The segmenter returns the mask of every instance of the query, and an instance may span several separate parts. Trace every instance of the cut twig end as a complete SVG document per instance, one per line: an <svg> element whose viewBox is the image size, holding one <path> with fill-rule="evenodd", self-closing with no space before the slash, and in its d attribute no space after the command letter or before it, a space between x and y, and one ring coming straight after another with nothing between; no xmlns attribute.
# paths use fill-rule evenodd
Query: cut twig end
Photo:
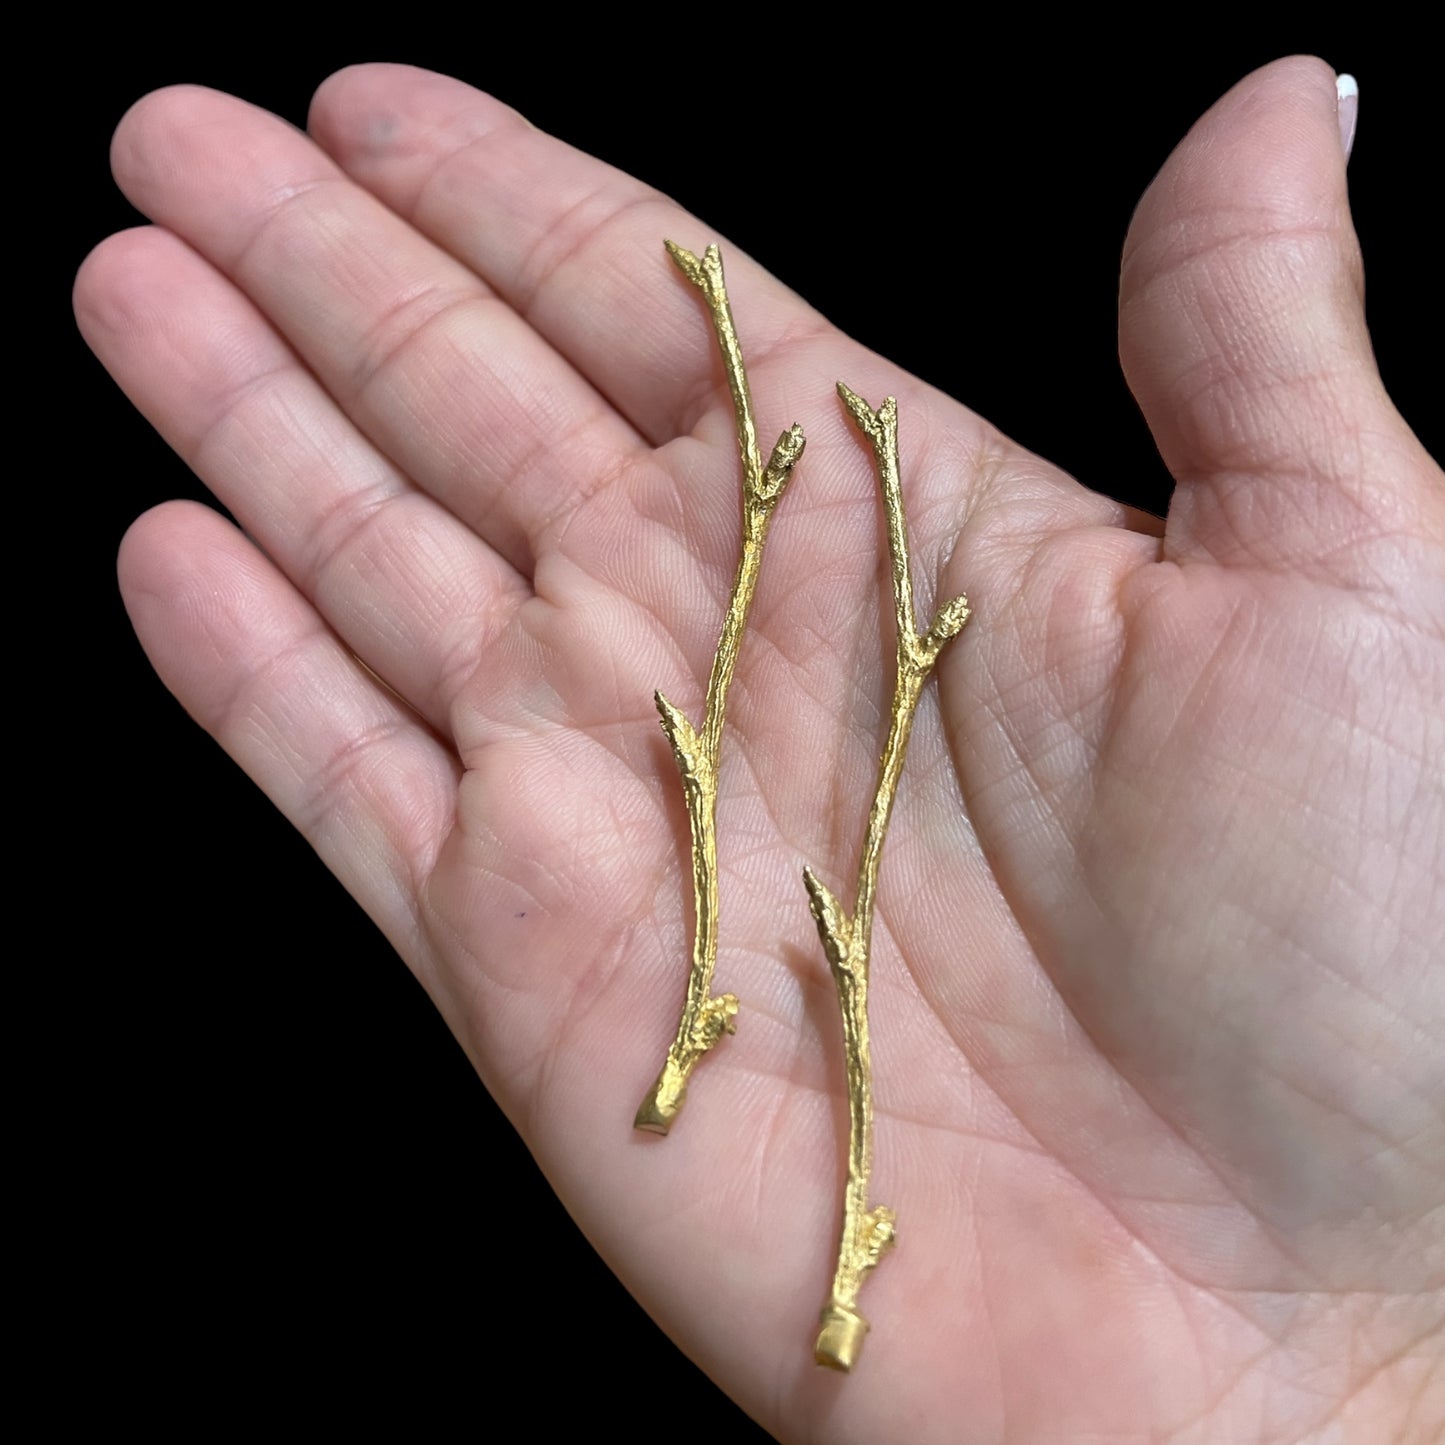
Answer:
<svg viewBox="0 0 1445 1445"><path fill-rule="evenodd" d="M817 1364L844 1373L850 1372L857 1360L869 1329L868 1321L854 1308L831 1300L821 1313L821 1328L815 1344L815 1360Z"/></svg>
<svg viewBox="0 0 1445 1445"><path fill-rule="evenodd" d="M659 1076L640 1105L634 1120L634 1129L666 1136L685 1102L687 1087L687 1074L678 1067L669 1055Z"/></svg>
<svg viewBox="0 0 1445 1445"><path fill-rule="evenodd" d="M659 1102L655 1085L641 1104L634 1120L634 1128L639 1131L652 1133L664 1137L668 1134L676 1111L665 1112Z"/></svg>
<svg viewBox="0 0 1445 1445"><path fill-rule="evenodd" d="M868 1320L857 1310L854 1296L842 1300L835 1294L820 1313L821 1328L815 1344L815 1361L820 1365L846 1373L856 1364L869 1329ZM858 1275L875 1267L881 1257L895 1242L894 1211L886 1206L878 1206L862 1215L855 1244L848 1246L856 1255L855 1264Z"/></svg>
<svg viewBox="0 0 1445 1445"><path fill-rule="evenodd" d="M638 1109L634 1121L635 1129L666 1136L686 1101L688 1083L693 1069L700 1058L715 1046L723 1034L736 1033L737 997L729 993L708 998L687 1023L685 1030L670 1050L659 1075Z"/></svg>

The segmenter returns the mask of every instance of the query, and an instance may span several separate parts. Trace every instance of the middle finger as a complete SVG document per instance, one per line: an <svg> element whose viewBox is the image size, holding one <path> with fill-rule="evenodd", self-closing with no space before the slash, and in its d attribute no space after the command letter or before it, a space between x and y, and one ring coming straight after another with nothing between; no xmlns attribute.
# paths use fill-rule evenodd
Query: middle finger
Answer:
<svg viewBox="0 0 1445 1445"><path fill-rule="evenodd" d="M526 575L531 573L540 536L588 478L610 477L645 449L638 435L572 367L469 270L423 237L338 169L313 142L278 118L229 96L196 87L178 87L143 98L120 123L111 160L120 188L140 210L180 235L244 289L380 449Z"/></svg>

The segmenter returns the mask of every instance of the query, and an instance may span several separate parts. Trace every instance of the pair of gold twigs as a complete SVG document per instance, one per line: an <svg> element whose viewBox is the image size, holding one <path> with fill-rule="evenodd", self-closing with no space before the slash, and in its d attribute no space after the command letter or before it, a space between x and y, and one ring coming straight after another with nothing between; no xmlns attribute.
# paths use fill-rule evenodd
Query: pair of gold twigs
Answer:
<svg viewBox="0 0 1445 1445"><path fill-rule="evenodd" d="M815 1350L817 1362L847 1372L858 1356L869 1325L856 1306L864 1277L894 1241L894 1212L885 1206L867 1207L872 1155L871 1055L867 1013L870 943L881 853L921 689L942 648L966 623L970 610L962 595L942 604L926 631L918 633L899 471L896 400L889 396L876 411L841 382L837 392L872 446L886 513L897 626L896 672L889 727L862 851L855 902L851 914L808 866L802 870L812 912L837 989L842 1014L850 1117L850 1146L839 1257ZM737 1000L732 994L712 995L718 940L716 817L718 759L725 707L774 509L805 446L802 430L796 423L780 436L766 465L762 462L742 355L732 318L718 248L710 245L701 258L669 241L666 248L685 276L704 294L717 335L734 404L743 473L743 537L739 563L707 689L701 733L658 691L655 700L684 785L690 829L696 926L688 990L678 1029L658 1078L636 1114L636 1127L665 1135L683 1106L690 1076L699 1059L736 1026Z"/></svg>

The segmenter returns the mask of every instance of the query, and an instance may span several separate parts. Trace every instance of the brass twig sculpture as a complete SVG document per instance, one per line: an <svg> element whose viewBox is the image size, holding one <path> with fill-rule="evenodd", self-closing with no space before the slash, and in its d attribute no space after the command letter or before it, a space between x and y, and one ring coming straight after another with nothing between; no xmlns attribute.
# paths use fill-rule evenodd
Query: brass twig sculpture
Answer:
<svg viewBox="0 0 1445 1445"><path fill-rule="evenodd" d="M717 924L718 899L715 821L719 751L726 701L753 596L772 515L804 446L804 434L796 423L781 434L765 466L758 443L749 388L728 301L719 249L711 244L701 258L669 241L665 246L683 274L703 293L715 328L734 405L743 473L741 554L708 685L701 733L658 691L654 697L683 782L690 828L695 916L694 948L686 998L678 1029L659 1075L635 1117L635 1127L665 1135L684 1104L689 1077L698 1061L725 1032L734 1033L738 1002L733 994L711 995L718 943Z"/></svg>
<svg viewBox="0 0 1445 1445"><path fill-rule="evenodd" d="M873 1125L870 1048L867 1009L870 943L881 853L921 689L944 644L959 633L970 615L966 597L958 596L940 606L927 630L919 634L915 624L912 578L900 484L896 400L889 396L875 413L862 398L840 383L837 391L873 447L887 521L897 625L896 676L889 732L882 756L859 869L856 899L851 917L810 868L803 869L810 905L838 992L843 1024L850 1117L850 1142L840 1250L830 1297L822 1312L814 1358L821 1364L847 1372L854 1365L869 1327L856 1305L863 1279L894 1241L894 1211L886 1206L868 1207Z"/></svg>

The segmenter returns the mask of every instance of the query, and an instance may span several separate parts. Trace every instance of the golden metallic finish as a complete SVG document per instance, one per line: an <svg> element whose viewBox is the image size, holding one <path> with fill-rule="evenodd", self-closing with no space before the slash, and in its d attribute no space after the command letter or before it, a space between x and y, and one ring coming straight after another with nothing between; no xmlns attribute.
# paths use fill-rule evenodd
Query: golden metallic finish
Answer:
<svg viewBox="0 0 1445 1445"><path fill-rule="evenodd" d="M781 434L766 465L762 462L742 355L731 315L718 247L710 245L701 258L669 241L664 244L681 271L703 293L713 320L733 401L743 473L741 556L707 687L702 733L658 691L655 701L684 786L690 828L696 925L691 970L679 1027L659 1076L637 1111L635 1127L665 1135L683 1106L690 1074L701 1056L714 1046L723 1032L734 1033L738 1002L733 994L711 995L717 952L718 893L715 820L718 758L726 701L756 584L772 513L805 446L802 430L795 424Z"/></svg>
<svg viewBox="0 0 1445 1445"><path fill-rule="evenodd" d="M817 1363L846 1372L857 1362L869 1325L856 1306L864 1276L894 1243L894 1211L882 1205L868 1209L868 1188L872 1162L871 1060L867 1008L871 932L882 849L920 693L943 645L960 631L970 616L967 601L962 595L942 604L925 633L916 632L912 580L899 473L896 400L889 396L875 413L861 397L839 382L838 393L873 446L887 520L897 624L896 675L890 723L860 863L856 901L850 918L833 894L807 866L803 871L811 908L838 993L843 1022L850 1117L850 1145L839 1256L830 1297L823 1310L815 1350Z"/></svg>

